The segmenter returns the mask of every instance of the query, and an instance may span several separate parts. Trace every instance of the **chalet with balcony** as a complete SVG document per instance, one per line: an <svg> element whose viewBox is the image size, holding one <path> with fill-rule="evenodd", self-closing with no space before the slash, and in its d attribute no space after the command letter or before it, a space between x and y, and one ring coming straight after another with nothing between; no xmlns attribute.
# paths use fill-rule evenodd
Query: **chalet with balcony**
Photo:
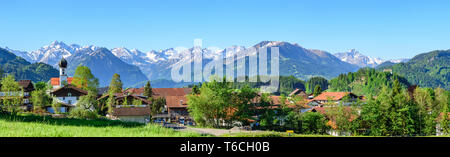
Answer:
<svg viewBox="0 0 450 157"><path fill-rule="evenodd" d="M70 112L71 109L75 108L78 101L80 97L88 94L88 92L82 89L78 88L71 84L68 84L53 90L50 94L57 99L55 100L61 104L60 111L58 112L63 113ZM53 113L55 113L54 109L50 106L47 106L46 108L48 112Z"/></svg>
<svg viewBox="0 0 450 157"><path fill-rule="evenodd" d="M34 86L31 80L19 80L18 83L21 88L21 91L11 92L9 94L2 92L0 92L0 99L7 99L6 97L7 95L12 96L18 96L22 98L22 102L23 103L19 104L22 109L26 111L28 111L32 109L31 94L31 92L35 90L34 87ZM1 83L0 85L0 90L1 88ZM22 92L23 90L23 94Z"/></svg>

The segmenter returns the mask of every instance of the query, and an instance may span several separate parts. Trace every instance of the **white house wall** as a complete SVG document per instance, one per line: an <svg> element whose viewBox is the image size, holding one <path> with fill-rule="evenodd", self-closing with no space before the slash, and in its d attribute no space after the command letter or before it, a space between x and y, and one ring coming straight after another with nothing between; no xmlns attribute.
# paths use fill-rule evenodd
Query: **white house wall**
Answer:
<svg viewBox="0 0 450 157"><path fill-rule="evenodd" d="M61 102L62 102L66 104L76 105L77 102L77 100L78 102L77 97L73 97L74 96L70 97L56 97L60 103ZM70 100L70 104L69 102Z"/></svg>

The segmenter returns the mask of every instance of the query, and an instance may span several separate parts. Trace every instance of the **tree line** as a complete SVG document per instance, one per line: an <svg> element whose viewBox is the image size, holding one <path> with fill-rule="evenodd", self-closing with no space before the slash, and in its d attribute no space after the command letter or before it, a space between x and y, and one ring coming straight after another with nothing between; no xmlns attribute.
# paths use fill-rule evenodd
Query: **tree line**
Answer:
<svg viewBox="0 0 450 157"><path fill-rule="evenodd" d="M199 88L197 92L188 96L188 108L191 115L198 125L212 127L228 127L247 125L253 122L255 128L259 129L284 131L287 130L295 130L296 133L309 134L325 134L330 131L335 131L339 133L350 135L393 136L410 136L435 135L437 131L444 133L449 133L449 103L450 93L442 88L430 89L432 88L407 88L403 87L399 80L395 79L391 86L385 85L381 85L381 90L378 95L368 95L365 101L359 100L347 106L342 103L337 104L331 101L325 104L321 111L311 111L301 112L306 102L303 97L298 96L288 97L281 95L280 98L281 106L274 108L274 100L267 94L258 94L258 89L252 88L247 85L239 89L233 87L233 83L223 81L221 82L214 81L202 84Z"/></svg>

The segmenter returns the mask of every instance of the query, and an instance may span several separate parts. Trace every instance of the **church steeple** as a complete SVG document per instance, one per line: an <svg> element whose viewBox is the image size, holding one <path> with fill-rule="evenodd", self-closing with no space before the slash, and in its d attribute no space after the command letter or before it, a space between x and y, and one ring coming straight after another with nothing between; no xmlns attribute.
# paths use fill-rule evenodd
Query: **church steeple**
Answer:
<svg viewBox="0 0 450 157"><path fill-rule="evenodd" d="M66 71L67 65L68 64L66 60L63 57L58 64L60 68L60 78L59 80L60 86L63 86L63 82L66 82L67 84L67 75Z"/></svg>

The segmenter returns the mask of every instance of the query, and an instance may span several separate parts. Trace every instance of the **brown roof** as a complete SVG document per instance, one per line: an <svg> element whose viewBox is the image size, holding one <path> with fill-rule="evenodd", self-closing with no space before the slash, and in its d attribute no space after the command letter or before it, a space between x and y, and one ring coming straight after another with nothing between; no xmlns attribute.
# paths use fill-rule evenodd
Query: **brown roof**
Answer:
<svg viewBox="0 0 450 157"><path fill-rule="evenodd" d="M324 92L322 93L313 99L316 100L326 100L330 99L335 101L340 100L346 96L352 93L349 92Z"/></svg>
<svg viewBox="0 0 450 157"><path fill-rule="evenodd" d="M157 97L176 96L182 96L187 95L193 90L190 88L152 88L153 95ZM144 87L140 87L142 88L129 88L123 91L126 92L127 92L131 94L139 95L143 95L144 91Z"/></svg>
<svg viewBox="0 0 450 157"><path fill-rule="evenodd" d="M184 96L189 94L192 90L192 88L154 88L152 89L153 95L161 97L172 96Z"/></svg>
<svg viewBox="0 0 450 157"><path fill-rule="evenodd" d="M51 92L53 94L54 94L65 89L72 89L79 92L83 94L88 94L88 92L82 89L78 88L71 84L67 84L69 85L66 85L62 87L60 87Z"/></svg>
<svg viewBox="0 0 450 157"><path fill-rule="evenodd" d="M129 88L123 91L125 92L123 93L127 92L131 94L139 95L143 95L144 91L144 87L140 88Z"/></svg>
<svg viewBox="0 0 450 157"><path fill-rule="evenodd" d="M29 86L31 84L31 80L19 80L18 83L20 86L25 88Z"/></svg>
<svg viewBox="0 0 450 157"><path fill-rule="evenodd" d="M297 89L299 88L296 89L288 95L290 97L295 95L304 96L302 97L306 97L309 96L305 93L307 92L305 92L301 89Z"/></svg>
<svg viewBox="0 0 450 157"><path fill-rule="evenodd" d="M138 96L139 95L130 94L132 95L124 95L121 93L115 93L118 94L122 94L119 96L116 95L116 99L122 99L126 97L134 97L132 98L140 100L146 104L151 104L152 102L148 100Z"/></svg>
<svg viewBox="0 0 450 157"><path fill-rule="evenodd" d="M166 101L166 104L168 108L186 108L187 106L187 100L186 96L167 96L165 97Z"/></svg>
<svg viewBox="0 0 450 157"><path fill-rule="evenodd" d="M151 115L150 107L148 106L144 107L129 107L113 108L113 116L147 116Z"/></svg>
<svg viewBox="0 0 450 157"><path fill-rule="evenodd" d="M25 91L30 91L34 90L34 87L31 81L32 80L19 80L18 83L24 90Z"/></svg>

